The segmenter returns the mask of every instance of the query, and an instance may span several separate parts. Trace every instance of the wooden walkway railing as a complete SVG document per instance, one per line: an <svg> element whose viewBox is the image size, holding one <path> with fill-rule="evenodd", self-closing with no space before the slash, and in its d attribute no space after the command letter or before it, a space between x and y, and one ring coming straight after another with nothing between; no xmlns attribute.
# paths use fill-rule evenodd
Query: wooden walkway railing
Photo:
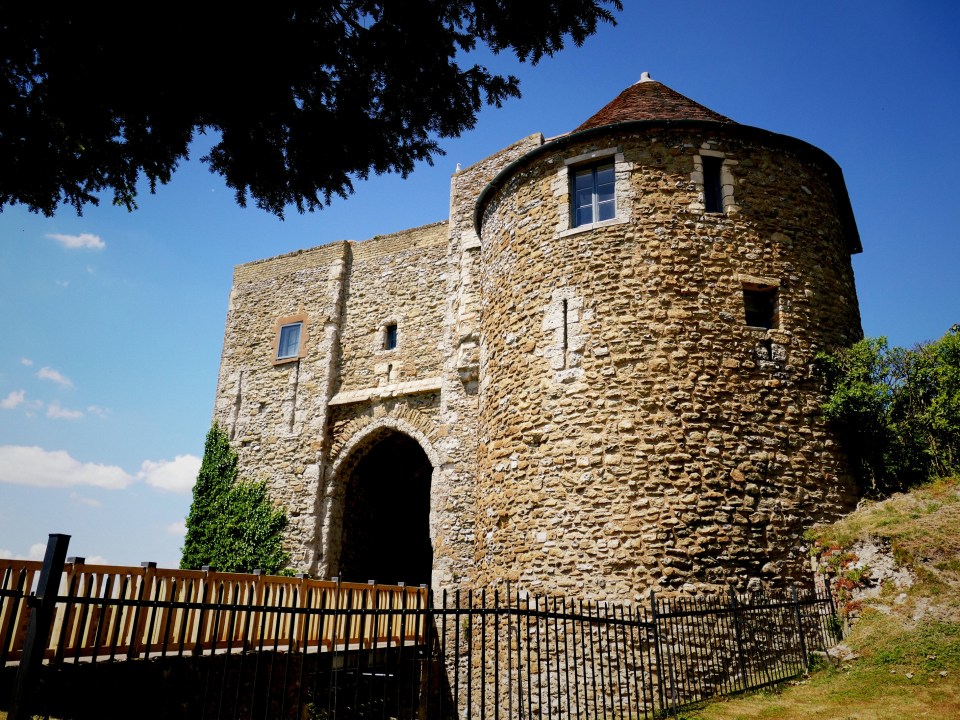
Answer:
<svg viewBox="0 0 960 720"><path fill-rule="evenodd" d="M812 653L839 639L833 596L808 592L774 596L729 594L694 598L660 598L651 591L649 605L594 603L565 598L537 598L507 586L430 596L427 588L352 584L256 575L102 566L64 561L67 536L52 534L44 563L0 560L0 667L17 664L8 720L24 720L35 715L124 718L141 698L122 694L125 689L162 688L151 707L137 709L146 718L180 717L184 702L198 710L190 716L303 718L307 709L317 717L469 718L660 717L707 698L776 684L806 671ZM129 682L102 696L104 678L122 678ZM56 691L32 693L45 682ZM97 663L122 657L131 663Z"/></svg>
<svg viewBox="0 0 960 720"><path fill-rule="evenodd" d="M260 649L329 652L424 643L426 633L421 614L427 603L427 589L270 576L155 568L150 562L140 568L67 563L62 573L53 624L44 653L46 661L103 660ZM0 665L21 660L30 612L31 590L35 587L42 562L0 559Z"/></svg>

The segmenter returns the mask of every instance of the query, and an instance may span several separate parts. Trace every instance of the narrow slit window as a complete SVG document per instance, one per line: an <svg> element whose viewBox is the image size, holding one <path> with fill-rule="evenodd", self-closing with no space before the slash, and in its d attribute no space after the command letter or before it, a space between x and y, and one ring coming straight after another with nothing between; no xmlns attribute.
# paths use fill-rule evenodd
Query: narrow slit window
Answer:
<svg viewBox="0 0 960 720"><path fill-rule="evenodd" d="M280 326L276 360L295 358L299 356L300 352L300 345L303 322L297 322Z"/></svg>
<svg viewBox="0 0 960 720"><path fill-rule="evenodd" d="M777 289L773 287L755 287L744 287L743 294L745 321L747 326L769 329L775 328L777 316L776 308L777 298Z"/></svg>
<svg viewBox="0 0 960 720"><path fill-rule="evenodd" d="M565 298L562 302L563 321L562 332L563 367L566 368L567 364L568 338L568 305L569 301Z"/></svg>
<svg viewBox="0 0 960 720"><path fill-rule="evenodd" d="M615 181L614 162L600 164L581 168L573 171L571 193L572 201L571 214L572 226L577 227L616 218Z"/></svg>
<svg viewBox="0 0 960 720"><path fill-rule="evenodd" d="M703 156L702 160L705 213L720 213L724 212L722 192L721 173L723 158L708 156Z"/></svg>
<svg viewBox="0 0 960 720"><path fill-rule="evenodd" d="M398 334L398 328L396 323L386 325L384 337L384 349L388 350L397 348Z"/></svg>

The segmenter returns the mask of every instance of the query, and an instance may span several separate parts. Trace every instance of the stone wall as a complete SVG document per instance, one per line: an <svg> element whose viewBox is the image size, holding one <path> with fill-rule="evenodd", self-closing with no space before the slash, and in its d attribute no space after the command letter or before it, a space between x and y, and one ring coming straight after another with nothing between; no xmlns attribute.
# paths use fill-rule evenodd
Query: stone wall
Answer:
<svg viewBox="0 0 960 720"><path fill-rule="evenodd" d="M507 165L543 143L542 136L535 134L521 140L482 161L456 173L451 180L450 218L447 257L446 301L443 334L444 365L442 374L437 447L442 456L441 466L434 474L431 496L431 536L434 541L434 588L467 584L473 581L475 529L477 509L477 394L479 371L480 304L478 283L480 244L474 228L473 215L477 197L485 185Z"/></svg>
<svg viewBox="0 0 960 720"><path fill-rule="evenodd" d="M239 456L241 475L268 482L268 494L286 510L289 519L286 546L291 553L293 567L307 570L316 564L317 506L328 416L328 403L333 389L343 286L350 254L349 243L338 243L236 267L230 298L216 399L214 419L225 427ZM296 361L274 364L277 320L297 315L305 319L304 355Z"/></svg>
<svg viewBox="0 0 960 720"><path fill-rule="evenodd" d="M336 552L342 512L343 475L336 472L358 436L369 434L371 424L419 433L425 444L434 436L443 363L442 342L446 295L447 224L443 222L361 242L341 242L237 267L226 326L215 414L238 450L242 474L267 481L270 496L286 509L290 522L286 542L294 566L325 577L336 572ZM295 317L305 321L302 357L289 362L274 362L279 321ZM383 348L383 328L390 323L398 325L397 348ZM435 464L440 462L432 448L425 448Z"/></svg>
<svg viewBox="0 0 960 720"><path fill-rule="evenodd" d="M342 393L438 377L443 364L441 343L445 301L447 223L444 222L352 244L352 259L345 292L337 393ZM395 349L384 349L384 329L389 324L397 325L397 344Z"/></svg>
<svg viewBox="0 0 960 720"><path fill-rule="evenodd" d="M710 123L592 131L546 143L535 134L452 176L449 221L360 242L342 242L237 267L230 303L215 413L239 451L242 473L268 481L271 496L286 508L291 521L286 541L296 567L326 577L336 574L347 482L360 457L390 432L404 433L420 444L432 467L429 520L435 588L511 581L534 592L626 600L651 589L708 592L730 582L742 588L784 585L805 575L802 530L848 509L854 493L843 458L818 413L819 394L811 363L818 350L857 339L861 333L849 253L858 247L839 171L825 155L796 140ZM598 157L615 163L617 216L589 227L570 227L569 171ZM306 323L305 351L292 361L274 362L279 321L293 316ZM743 289L769 290L776 298L772 329L746 326ZM704 156L723 159L720 181L723 213L704 213ZM397 347L384 345L390 325L397 327ZM483 221L480 236L473 221L479 195Z"/></svg>
<svg viewBox="0 0 960 720"><path fill-rule="evenodd" d="M840 197L819 155L742 138L663 128L603 137L596 142L562 142L515 169L489 201L482 227L480 394L477 560L480 583L507 578L525 587L580 596L626 599L651 588L710 591L712 585L781 585L806 573L801 532L815 522L831 519L850 507L854 492L843 459L818 413L819 396L810 365L818 349L855 340L861 333ZM569 229L569 195L563 161L614 146L624 157L617 165L617 192L632 195L631 222L609 222L582 232ZM704 214L695 161L703 150L726 156L727 213ZM776 286L778 311L774 329L745 326L743 288L752 283Z"/></svg>

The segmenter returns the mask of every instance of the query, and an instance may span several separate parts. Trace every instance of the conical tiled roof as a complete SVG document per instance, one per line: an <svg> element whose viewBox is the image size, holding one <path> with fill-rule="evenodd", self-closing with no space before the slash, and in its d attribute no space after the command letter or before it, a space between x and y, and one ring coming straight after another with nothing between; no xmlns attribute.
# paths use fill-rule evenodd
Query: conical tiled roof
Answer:
<svg viewBox="0 0 960 720"><path fill-rule="evenodd" d="M648 73L644 72L638 82L624 90L614 99L573 131L577 132L597 127L623 122L642 120L703 120L730 123L734 121L692 100L664 85L650 78Z"/></svg>

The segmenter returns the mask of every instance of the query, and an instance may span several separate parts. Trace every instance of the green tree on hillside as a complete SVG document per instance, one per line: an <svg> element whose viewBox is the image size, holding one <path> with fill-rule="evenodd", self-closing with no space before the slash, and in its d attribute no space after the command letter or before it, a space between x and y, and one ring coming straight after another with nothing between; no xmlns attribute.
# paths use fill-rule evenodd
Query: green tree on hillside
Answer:
<svg viewBox="0 0 960 720"><path fill-rule="evenodd" d="M265 483L238 479L238 459L225 432L215 422L206 437L203 460L193 491L193 499L186 523L187 530L180 567L184 569L197 569L207 564L223 572L247 572L259 568L273 575L286 567L290 557L282 548L282 532L288 523L284 511L274 506L266 494Z"/></svg>
<svg viewBox="0 0 960 720"><path fill-rule="evenodd" d="M817 363L825 383L827 398L822 407L825 415L838 429L862 492L867 495L878 496L905 489L933 477L960 472L960 325L954 325L943 337L908 350L898 347L890 348L885 338L862 340L848 348L818 355Z"/></svg>

